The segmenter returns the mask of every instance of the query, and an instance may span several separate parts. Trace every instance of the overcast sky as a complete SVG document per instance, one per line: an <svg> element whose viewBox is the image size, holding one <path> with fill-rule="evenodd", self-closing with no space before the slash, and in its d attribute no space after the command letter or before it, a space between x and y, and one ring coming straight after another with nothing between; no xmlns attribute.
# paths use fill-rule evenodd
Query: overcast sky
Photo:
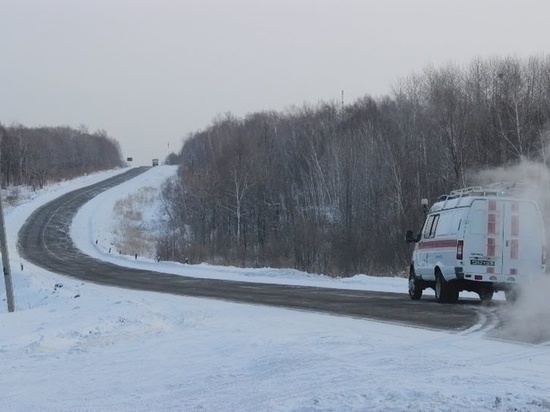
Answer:
<svg viewBox="0 0 550 412"><path fill-rule="evenodd" d="M262 110L280 110L307 102L315 103L321 100L340 100L343 89L348 103L366 94L377 96L388 94L398 79L420 71L428 65L451 63L466 64L476 57L509 56L526 57L548 53L550 45L550 1L546 0L88 0L0 0L0 120L3 124L87 126L90 131L104 129L121 143L124 157L133 156L135 164L149 164L152 157L164 158L170 150L178 151L187 133L204 128L219 114L231 112L239 116Z"/></svg>

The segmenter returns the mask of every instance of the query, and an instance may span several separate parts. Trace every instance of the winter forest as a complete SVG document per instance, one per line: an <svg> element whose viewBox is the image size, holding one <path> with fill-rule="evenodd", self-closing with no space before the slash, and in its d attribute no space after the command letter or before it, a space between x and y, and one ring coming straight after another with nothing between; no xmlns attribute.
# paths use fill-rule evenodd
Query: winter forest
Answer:
<svg viewBox="0 0 550 412"><path fill-rule="evenodd" d="M389 95L374 98L367 95L352 103L332 101L292 108L281 112L256 112L239 118L229 114L217 118L205 129L188 136L180 153L168 160L179 162L177 179L164 185L163 198L169 218L164 235L158 240L158 259L249 266L289 267L335 276L345 276L359 273L388 274L406 271L411 247L404 242L405 229L418 229L422 222L421 197L432 200L453 189L474 184L476 171L514 164L525 158L548 163L550 132L550 56L535 56L528 59L501 57L475 60L465 67L450 64L442 67L433 67L399 80Z"/></svg>
<svg viewBox="0 0 550 412"><path fill-rule="evenodd" d="M77 130L66 126L58 127L43 127L31 128L20 125L4 126L0 125L0 158L2 182L2 187L13 186L31 186L35 188L42 187L48 182L71 178L94 171L111 169L123 165L118 142L108 136L106 132L100 131L90 134L84 126Z"/></svg>

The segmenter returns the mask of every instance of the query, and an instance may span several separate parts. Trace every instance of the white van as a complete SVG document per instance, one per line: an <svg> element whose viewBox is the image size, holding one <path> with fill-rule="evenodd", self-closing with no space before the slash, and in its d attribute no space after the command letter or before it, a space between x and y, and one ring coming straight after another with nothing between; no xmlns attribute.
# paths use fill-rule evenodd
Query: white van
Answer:
<svg viewBox="0 0 550 412"><path fill-rule="evenodd" d="M516 286L528 276L543 272L545 267L545 235L543 217L535 201L523 199L511 184L495 184L487 187L470 187L453 191L449 195L443 196L429 209L421 232L415 237L410 229L405 236L408 243L415 243L409 274L409 294L412 300L420 299L425 288L434 288L437 302L456 303L460 291L471 291L479 294L481 301L490 301L495 291L504 291L507 299L514 299L517 293Z"/></svg>

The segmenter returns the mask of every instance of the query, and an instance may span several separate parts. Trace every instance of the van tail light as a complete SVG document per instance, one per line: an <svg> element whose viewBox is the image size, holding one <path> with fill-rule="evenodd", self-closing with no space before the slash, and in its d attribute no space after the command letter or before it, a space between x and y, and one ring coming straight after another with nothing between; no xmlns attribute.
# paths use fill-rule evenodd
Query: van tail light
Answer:
<svg viewBox="0 0 550 412"><path fill-rule="evenodd" d="M464 242L463 240L459 240L457 241L456 258L458 260L462 260L463 258L463 246Z"/></svg>
<svg viewBox="0 0 550 412"><path fill-rule="evenodd" d="M544 265L546 264L546 249L543 245L542 249L541 258L541 264Z"/></svg>

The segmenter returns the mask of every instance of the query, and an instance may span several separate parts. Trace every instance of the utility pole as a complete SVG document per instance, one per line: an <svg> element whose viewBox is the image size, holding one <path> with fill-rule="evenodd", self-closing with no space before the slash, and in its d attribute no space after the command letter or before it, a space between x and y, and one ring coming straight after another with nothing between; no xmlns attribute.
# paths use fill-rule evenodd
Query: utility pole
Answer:
<svg viewBox="0 0 550 412"><path fill-rule="evenodd" d="M9 312L14 312L15 308L13 289L9 260L8 250L6 238L5 224L1 196L0 197L0 247L2 256L3 270L4 277L8 309Z"/></svg>

